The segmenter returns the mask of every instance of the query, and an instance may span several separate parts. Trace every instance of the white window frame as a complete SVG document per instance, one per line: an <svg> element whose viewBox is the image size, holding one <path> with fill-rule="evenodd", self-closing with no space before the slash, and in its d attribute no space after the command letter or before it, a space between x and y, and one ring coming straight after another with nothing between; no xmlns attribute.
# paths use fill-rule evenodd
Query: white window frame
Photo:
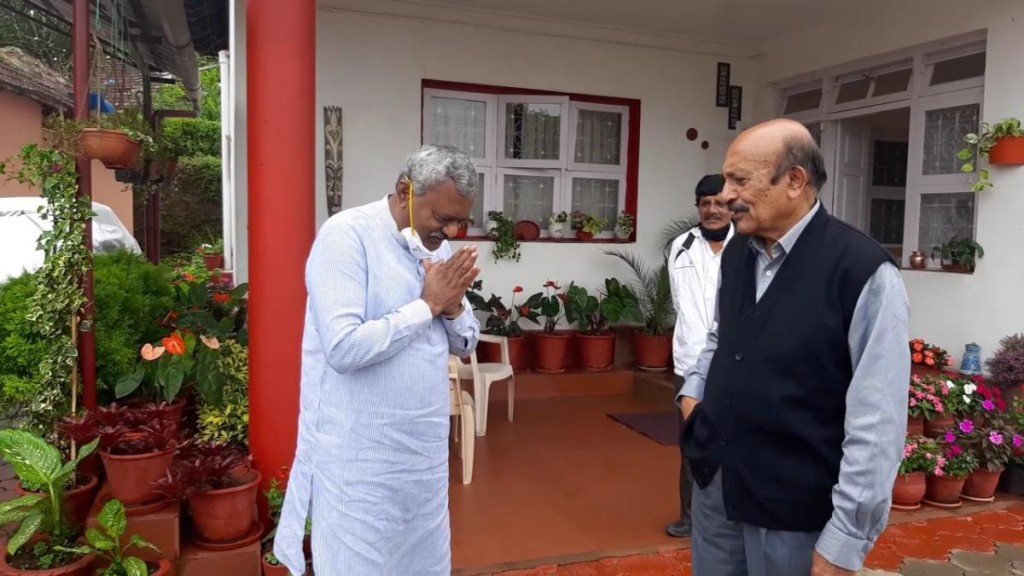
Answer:
<svg viewBox="0 0 1024 576"><path fill-rule="evenodd" d="M580 171L614 173L626 173L627 159L629 130L629 107L625 106L587 103L588 102L570 101L570 107L567 155L567 171ZM615 165L575 162L575 148L580 110L588 111L620 113L621 117L619 155L620 163Z"/></svg>
<svg viewBox="0 0 1024 576"><path fill-rule="evenodd" d="M910 146L908 150L908 168L904 228L904 266L909 265L909 253L918 248L920 219L921 197L925 194L947 194L971 192L973 180L978 173L959 173L939 175L923 175L925 115L926 111L975 104L979 105L979 119L984 118L983 95L982 87L956 92L935 95L916 99L911 108L910 131ZM978 203L976 198L974 214L973 231L977 236L978 211Z"/></svg>
<svg viewBox="0 0 1024 576"><path fill-rule="evenodd" d="M918 92L919 96L929 96L970 89L984 87L984 75L953 82L946 83L935 86L929 85L937 63L961 57L979 53L986 53L986 44L982 41L920 55L920 88Z"/></svg>
<svg viewBox="0 0 1024 576"><path fill-rule="evenodd" d="M481 237L486 236L485 226L487 219L488 210L494 210L493 206L495 202L495 169L488 166L477 166L477 172L483 176L484 188L479 191L474 203L480 203L482 206L480 222L474 222L472 226L467 229L467 236L474 237Z"/></svg>
<svg viewBox="0 0 1024 576"><path fill-rule="evenodd" d="M572 180L576 178L584 178L608 180L617 180L619 184L616 214L611 222L612 230L593 235L595 239L608 239L615 238L614 227L619 214L625 209L626 179L625 173L619 174L594 171L589 172L567 171L564 175L564 182L562 188L561 210L571 214L572 206Z"/></svg>
<svg viewBox="0 0 1024 576"><path fill-rule="evenodd" d="M489 209L504 212L504 180L506 176L549 177L553 179L552 202L552 213L556 214L563 210L568 212L568 208L563 207L563 177L564 171L556 169L539 170L535 169L509 168L497 168L494 189L494 197L497 207ZM542 237L547 237L547 222L543 219L538 223L542 232ZM486 218L487 212L485 208L484 217Z"/></svg>
<svg viewBox="0 0 1024 576"><path fill-rule="evenodd" d="M854 110L877 105L908 100L913 96L916 77L914 71L914 64L912 59L906 59L886 66L878 67L840 76L833 77L828 109L832 112L839 112L849 110ZM910 70L911 74L905 90L882 96L874 96L876 77L901 70ZM870 78L867 96L863 98L839 104L835 102L839 95L839 89L842 84L865 78Z"/></svg>
<svg viewBox="0 0 1024 576"><path fill-rule="evenodd" d="M455 91L427 88L423 92L423 107L422 116L424 144L437 144L432 141L433 131L433 107L432 102L434 98L483 102L485 106L485 155L481 157L473 157L474 164L478 167L495 167L497 125L496 127L497 101L497 96L492 94Z"/></svg>
<svg viewBox="0 0 1024 576"><path fill-rule="evenodd" d="M567 167L568 133L568 121L570 114L570 99L566 96L544 95L499 95L497 99L497 119L496 166L503 168L562 169ZM559 158L555 160L521 159L506 159L504 146L507 121L505 111L507 104L558 104L561 108L560 118L559 151Z"/></svg>
<svg viewBox="0 0 1024 576"><path fill-rule="evenodd" d="M805 118L818 118L822 113L824 102L828 96L825 92L821 79L814 82L794 85L780 90L780 100L778 112L778 116L796 119ZM816 108L804 110L787 115L785 112L789 98L797 94L811 91L817 89L822 89L822 95Z"/></svg>

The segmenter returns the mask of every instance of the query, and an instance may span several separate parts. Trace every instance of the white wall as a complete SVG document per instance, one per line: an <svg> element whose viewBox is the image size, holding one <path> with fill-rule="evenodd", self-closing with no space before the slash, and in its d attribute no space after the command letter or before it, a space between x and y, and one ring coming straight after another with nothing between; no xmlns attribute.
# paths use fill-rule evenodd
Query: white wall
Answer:
<svg viewBox="0 0 1024 576"><path fill-rule="evenodd" d="M628 279L627 269L600 252L604 248L638 249L655 265L663 226L673 218L693 214L693 188L703 174L720 171L725 149L736 133L727 129L727 109L714 107L716 62L732 61L732 81L744 86L744 120L753 117L755 61L622 44L562 38L499 30L501 21L486 29L460 24L373 15L323 8L318 13L318 105L342 105L344 133L344 209L379 199L389 192L406 155L420 145L422 78L641 99L638 224L637 245L524 243L520 264L490 259L491 243L481 242L484 288L509 299L512 286L523 285L528 292L539 291L546 280L573 281L593 289L610 276ZM318 112L317 221L326 218L322 147L322 112ZM688 127L697 128L701 136L693 143L684 137ZM708 139L710 150L701 150L699 143Z"/></svg>
<svg viewBox="0 0 1024 576"><path fill-rule="evenodd" d="M779 41L766 47L764 79L777 80L862 58L985 28L988 36L984 120L997 121L1010 116L1024 118L1024 3L1014 0L991 0L981 3L966 3L949 0L909 0L890 3L876 11L858 3L849 3L850 13L834 20L839 24L823 24L798 34L781 35ZM966 342L977 341L986 357L998 348L998 339L1007 334L1024 331L1024 301L1020 297L1024 279L1024 268L1021 264L1020 248L1024 241L1024 168L996 168L991 171L995 189L979 194L977 240L986 250L973 276L919 271L903 272L912 306L911 333L948 349L959 361ZM758 111L761 118L774 115L776 103L770 90L759 90Z"/></svg>

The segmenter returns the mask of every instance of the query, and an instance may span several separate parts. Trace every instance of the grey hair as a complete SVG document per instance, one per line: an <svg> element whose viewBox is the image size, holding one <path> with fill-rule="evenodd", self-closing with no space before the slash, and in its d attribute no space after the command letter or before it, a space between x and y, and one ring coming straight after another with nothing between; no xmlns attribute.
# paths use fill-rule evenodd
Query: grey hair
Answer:
<svg viewBox="0 0 1024 576"><path fill-rule="evenodd" d="M453 182L459 194L464 197L476 198L478 184L478 175L474 164L469 156L461 150L452 146L425 145L408 156L405 166L398 178L399 185L406 178L410 179L414 186L416 196L422 196L449 180Z"/></svg>
<svg viewBox="0 0 1024 576"><path fill-rule="evenodd" d="M823 155L820 149L809 132L805 134L788 135L783 138L781 157L771 180L773 185L793 167L800 167L808 174L808 185L818 193L827 181L827 175Z"/></svg>

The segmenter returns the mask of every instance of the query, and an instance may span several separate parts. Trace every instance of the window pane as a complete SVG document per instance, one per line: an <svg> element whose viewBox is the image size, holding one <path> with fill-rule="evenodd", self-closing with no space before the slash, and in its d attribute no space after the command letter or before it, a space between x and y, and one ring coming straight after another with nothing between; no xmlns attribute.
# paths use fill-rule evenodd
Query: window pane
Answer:
<svg viewBox="0 0 1024 576"><path fill-rule="evenodd" d="M895 142L876 140L874 144L874 151L872 169L872 184L876 186L897 187L902 188L906 186L906 180L908 161L908 142Z"/></svg>
<svg viewBox="0 0 1024 576"><path fill-rule="evenodd" d="M870 77L848 82L840 85L836 99L836 103L841 104L863 99L867 97L871 82Z"/></svg>
<svg viewBox="0 0 1024 576"><path fill-rule="evenodd" d="M576 127L576 134L574 146L574 154L575 162L582 163L614 165L620 165L622 126L622 113L587 110L579 109Z"/></svg>
<svg viewBox="0 0 1024 576"><path fill-rule="evenodd" d="M605 230L609 231L614 229L615 221L618 211L619 180L596 178L572 178L572 211L579 211L592 216L606 220Z"/></svg>
<svg viewBox="0 0 1024 576"><path fill-rule="evenodd" d="M473 208L471 214L473 221L471 228L483 228L485 221L483 217L483 210L486 178L485 174L478 172L478 184L476 197L473 204Z"/></svg>
<svg viewBox="0 0 1024 576"><path fill-rule="evenodd" d="M901 245L903 241L904 209L905 200L873 198L870 203L870 236L879 243L890 245Z"/></svg>
<svg viewBox="0 0 1024 576"><path fill-rule="evenodd" d="M474 158L486 158L486 102L434 97L432 101L432 124L433 134L429 135L431 144L456 146Z"/></svg>
<svg viewBox="0 0 1024 576"><path fill-rule="evenodd" d="M559 160L560 153L561 104L552 104L507 103L505 112L506 119L504 145L505 157L509 159L538 160Z"/></svg>
<svg viewBox="0 0 1024 576"><path fill-rule="evenodd" d="M787 97L784 114L791 114L804 111L817 109L820 105L822 94L821 88L793 94Z"/></svg>
<svg viewBox="0 0 1024 576"><path fill-rule="evenodd" d="M875 87L872 94L873 97L883 96L902 92L907 90L912 73L912 69L909 68L879 75L875 79Z"/></svg>
<svg viewBox="0 0 1024 576"><path fill-rule="evenodd" d="M926 111L925 120L924 148L922 174L927 175L953 174L961 172L961 167L965 162L957 157L958 152L966 146L963 139L966 134L976 132L979 126L979 104L972 104L962 106Z"/></svg>
<svg viewBox="0 0 1024 576"><path fill-rule="evenodd" d="M506 175L504 179L504 214L514 222L521 220L531 220L537 223L542 229L546 229L549 216L553 213L554 184L556 178L544 176Z"/></svg>
<svg viewBox="0 0 1024 576"><path fill-rule="evenodd" d="M931 86L984 76L986 64L986 54L982 52L935 63L930 81Z"/></svg>
<svg viewBox="0 0 1024 576"><path fill-rule="evenodd" d="M922 194L920 211L919 248L929 255L954 236L974 238L974 217L976 194L972 192L946 194Z"/></svg>

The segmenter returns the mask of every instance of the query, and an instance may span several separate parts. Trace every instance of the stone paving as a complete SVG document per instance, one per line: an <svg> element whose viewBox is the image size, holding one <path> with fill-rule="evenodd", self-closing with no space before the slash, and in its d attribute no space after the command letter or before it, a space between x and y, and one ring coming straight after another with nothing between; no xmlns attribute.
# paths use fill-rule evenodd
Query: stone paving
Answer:
<svg viewBox="0 0 1024 576"><path fill-rule="evenodd" d="M946 517L914 522L891 524L879 540L859 575L866 576L1024 576L1024 503L1015 503L1005 510L986 510L959 517ZM643 554L576 564L542 566L530 569L501 572L499 576L637 576L641 575L692 576L690 550L674 550L651 554Z"/></svg>

